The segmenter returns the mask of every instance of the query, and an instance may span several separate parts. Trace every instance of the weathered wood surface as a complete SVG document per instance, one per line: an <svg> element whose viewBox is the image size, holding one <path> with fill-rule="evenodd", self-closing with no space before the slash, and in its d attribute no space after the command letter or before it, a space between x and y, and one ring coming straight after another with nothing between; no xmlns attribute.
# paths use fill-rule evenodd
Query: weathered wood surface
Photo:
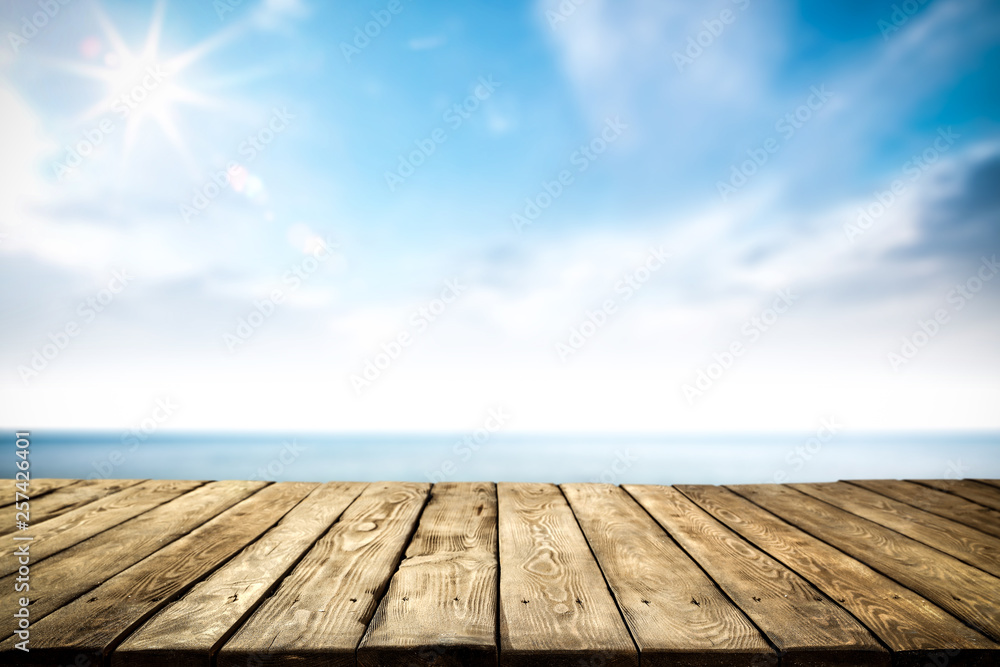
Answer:
<svg viewBox="0 0 1000 667"><path fill-rule="evenodd" d="M972 480L910 480L920 484L950 493L970 501L995 510L1000 510L1000 487L990 484Z"/></svg>
<svg viewBox="0 0 1000 667"><path fill-rule="evenodd" d="M27 489L27 494L31 500L38 499L49 492L79 483L82 480L47 478L31 479ZM14 494L22 492L18 486L19 482L13 479L0 480L0 508L24 499Z"/></svg>
<svg viewBox="0 0 1000 667"><path fill-rule="evenodd" d="M279 524L183 597L165 608L122 643L112 655L112 667L189 666L201 665L210 667L214 655L235 628L240 625L363 490L365 484L331 482L316 489L284 516Z"/></svg>
<svg viewBox="0 0 1000 667"><path fill-rule="evenodd" d="M356 649L403 554L428 495L430 485L413 483L381 483L369 485L335 525L311 550L279 587L220 650L217 659L218 667L244 667L248 660L274 661L305 666L320 665L354 665Z"/></svg>
<svg viewBox="0 0 1000 667"><path fill-rule="evenodd" d="M34 480L31 513L51 517L8 533L0 564L0 656L1 663L119 667L403 666L407 667L676 665L680 667L870 665L957 667L1000 665L1000 579L997 566L1000 511L991 506L1000 490L995 480L856 481L811 485L641 486L462 483L314 483ZM21 603L29 596L30 653L19 650Z"/></svg>
<svg viewBox="0 0 1000 667"><path fill-rule="evenodd" d="M35 525L92 502L100 498L137 484L143 480L84 480L65 487L58 494L50 493L34 499L30 503L29 525ZM0 536L13 532L17 530L14 519L16 506L7 506L2 513L11 517L3 516L3 522L0 526Z"/></svg>
<svg viewBox="0 0 1000 667"><path fill-rule="evenodd" d="M963 662L995 656L1000 646L917 594L842 552L815 538L725 488L712 486L678 485L678 489L717 519L753 544L805 578L857 618L894 652L894 664L925 665L936 653L952 649L961 649Z"/></svg>
<svg viewBox="0 0 1000 667"><path fill-rule="evenodd" d="M201 579L269 528L317 485L309 483L288 483L266 487L138 563L119 573L87 593L35 623L31 635L31 650L27 657L17 655L28 664L71 664L79 653L103 656L141 623L181 592ZM14 639L0 644L0 654L15 658Z"/></svg>
<svg viewBox="0 0 1000 667"><path fill-rule="evenodd" d="M715 584L627 493L618 487L602 484L566 484L562 488L612 591L638 647L643 665L751 665L774 653L766 640L741 611L722 594Z"/></svg>
<svg viewBox="0 0 1000 667"><path fill-rule="evenodd" d="M793 484L789 486L842 509L894 530L977 567L996 576L1000 576L1000 539L964 525L884 497L876 493L844 483Z"/></svg>
<svg viewBox="0 0 1000 667"><path fill-rule="evenodd" d="M925 486L906 481L892 480L849 480L849 483L862 487L898 501L906 503L920 509L964 524L996 537L1000 537L1000 512L996 511L954 495Z"/></svg>
<svg viewBox="0 0 1000 667"><path fill-rule="evenodd" d="M495 485L489 483L441 483L435 485L416 532L396 573L358 649L358 664L367 667L439 665L452 662L464 665L496 665L498 657L496 637L497 583L497 506Z"/></svg>
<svg viewBox="0 0 1000 667"><path fill-rule="evenodd" d="M499 634L501 645L501 665L536 665L540 654L545 654L547 664L558 667L599 662L603 665L638 665L637 650L610 594L600 570L568 504L558 488L552 484L500 483L498 487L500 546L500 589Z"/></svg>
<svg viewBox="0 0 1000 667"><path fill-rule="evenodd" d="M150 480L127 488L38 524L33 524L24 534L41 538L31 548L32 561L37 562L173 499L203 484L203 482ZM18 564L12 559L0 563L0 576L5 576L17 570Z"/></svg>
<svg viewBox="0 0 1000 667"><path fill-rule="evenodd" d="M263 482L213 482L119 525L87 539L34 565L30 574L32 622L36 623L43 617L84 594L104 581L195 529L216 515L265 486ZM16 572L0 579L0 594L7 596L15 589ZM13 634L16 624L12 617L4 614L0 627L0 637L6 638Z"/></svg>
<svg viewBox="0 0 1000 667"><path fill-rule="evenodd" d="M1000 640L1000 579L955 559L931 547L877 524L830 505L791 488L778 485L734 485L728 487L751 501L909 588L961 619L996 641Z"/></svg>
<svg viewBox="0 0 1000 667"><path fill-rule="evenodd" d="M873 636L848 613L797 574L761 551L751 546L713 518L675 488L663 486L625 485L626 489L650 514L705 570L734 602L739 605L779 650L784 661L801 664L830 665L848 664L889 665L890 657Z"/></svg>

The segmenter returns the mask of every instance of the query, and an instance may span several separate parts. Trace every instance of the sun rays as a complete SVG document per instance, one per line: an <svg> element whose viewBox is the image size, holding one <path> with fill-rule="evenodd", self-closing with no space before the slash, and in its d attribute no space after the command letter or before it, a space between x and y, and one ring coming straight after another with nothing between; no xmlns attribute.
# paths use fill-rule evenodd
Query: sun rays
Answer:
<svg viewBox="0 0 1000 667"><path fill-rule="evenodd" d="M210 53L232 40L242 29L237 23L182 52L174 55L162 53L161 39L166 3L160 0L155 5L144 41L138 49L133 49L101 7L95 3L94 9L101 36L89 36L80 41L78 60L50 60L47 64L62 71L99 82L104 87L101 96L77 115L74 122L84 125L99 118L109 118L125 127L121 141L123 163L127 161L148 129L156 128L190 166L193 162L179 122L180 108L186 106L217 108L224 106L225 101L185 85L183 74Z"/></svg>

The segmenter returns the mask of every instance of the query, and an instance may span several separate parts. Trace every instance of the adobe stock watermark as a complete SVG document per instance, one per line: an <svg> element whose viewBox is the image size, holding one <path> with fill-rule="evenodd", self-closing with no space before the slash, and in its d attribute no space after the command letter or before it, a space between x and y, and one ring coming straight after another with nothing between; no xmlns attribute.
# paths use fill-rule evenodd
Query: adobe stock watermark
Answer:
<svg viewBox="0 0 1000 667"><path fill-rule="evenodd" d="M115 114L120 122L125 122L144 102L152 97L169 75L158 63L147 66L137 77L136 81L120 90L109 106L111 112ZM65 153L63 159L53 165L54 173L58 180L63 180L75 172L118 127L114 119L106 116L97 122L95 126L83 132L82 138L72 145L64 145Z"/></svg>
<svg viewBox="0 0 1000 667"><path fill-rule="evenodd" d="M432 484L446 481L457 473L461 463L467 462L490 442L494 435L503 429L511 419L504 407L500 406L489 410L486 418L483 422L482 426L465 435L453 445L452 449L455 459L450 458L443 460L437 470L426 472L425 475Z"/></svg>
<svg viewBox="0 0 1000 667"><path fill-rule="evenodd" d="M436 127L426 137L413 141L415 148L405 155L399 154L396 170L384 172L384 178L389 191L393 192L410 177L436 152L438 146L446 142L449 134L443 127ZM452 105L442 114L442 121L453 131L458 130L501 85L490 75L486 77L479 77L473 91L460 102Z"/></svg>
<svg viewBox="0 0 1000 667"><path fill-rule="evenodd" d="M723 10L715 17L702 21L703 29L694 34L688 36L687 45L683 52L674 51L672 57L679 73L683 73L685 67L689 67L709 49L723 33L727 27L735 22L739 14L728 8ZM750 4L750 0L731 0L740 12L745 11Z"/></svg>
<svg viewBox="0 0 1000 667"><path fill-rule="evenodd" d="M120 441L124 449L114 449L105 458L92 462L92 466L96 472L90 474L87 479L109 479L116 470L128 460L150 436L156 432L175 415L180 406L169 396L164 398L157 398L149 415L121 434Z"/></svg>
<svg viewBox="0 0 1000 667"><path fill-rule="evenodd" d="M950 322L953 313L961 311L1000 271L1000 267L995 254L990 258L982 257L980 265L976 273L963 282L958 284L946 294L945 301L947 306L935 310L933 314L926 319L918 319L917 326L909 335L902 337L900 346L887 354L888 362L893 371L898 372L900 368L914 359L941 331L944 326Z"/></svg>
<svg viewBox="0 0 1000 667"><path fill-rule="evenodd" d="M579 7L587 2L587 0L561 0L555 9L547 9L545 15L550 28L554 30L561 24L566 22L576 11Z"/></svg>
<svg viewBox="0 0 1000 667"><path fill-rule="evenodd" d="M848 241L853 244L858 238L866 233L898 200L912 184L918 181L955 143L961 136L949 127L938 129L937 137L923 150L902 164L902 173L908 180L897 178L892 181L888 190L873 192L874 200L863 206L858 208L855 223L844 223L843 229Z"/></svg>
<svg viewBox="0 0 1000 667"><path fill-rule="evenodd" d="M788 289L778 291L770 307L764 309L758 314L748 319L740 328L741 337L733 340L723 352L713 354L713 360L704 368L698 368L694 382L682 385L682 391L690 406L692 405L715 385L735 363L737 359L744 355L791 307L799 298Z"/></svg>
<svg viewBox="0 0 1000 667"><path fill-rule="evenodd" d="M552 181L543 180L539 191L533 196L526 197L524 207L518 212L513 213L510 218L516 232L520 235L523 227L533 224L565 191L574 181L573 172L569 169L562 169ZM569 158L570 165L576 168L577 173L583 173L614 143L629 126L618 117L605 119L604 126L599 134L573 152Z"/></svg>
<svg viewBox="0 0 1000 667"><path fill-rule="evenodd" d="M284 287L273 288L266 297L253 301L253 307L247 315L239 319L233 332L223 333L223 342L230 352L234 352L251 338L261 326L273 316L289 294L297 290L325 263L333 257L334 251L340 246L328 236L326 239L316 239L309 254L304 258L294 263L282 274L281 282Z"/></svg>
<svg viewBox="0 0 1000 667"><path fill-rule="evenodd" d="M79 303L76 313L80 319L69 320L59 329L48 334L48 342L33 350L28 365L19 365L16 370L25 386L47 369L52 362L67 348L74 339L106 309L131 282L133 278L126 269L112 271L112 276L103 289Z"/></svg>
<svg viewBox="0 0 1000 667"><path fill-rule="evenodd" d="M954 479L958 480L965 479L971 468L960 459L955 460L948 460L944 473L944 479Z"/></svg>
<svg viewBox="0 0 1000 667"><path fill-rule="evenodd" d="M792 472L797 472L803 469L807 463L820 454L824 446L832 441L843 429L844 425L838 422L836 417L821 418L821 425L816 431L815 435L809 438L803 443L792 448L785 456L784 460ZM774 472L772 479L767 481L779 484L789 481L789 470L781 469Z"/></svg>
<svg viewBox="0 0 1000 667"><path fill-rule="evenodd" d="M399 357L403 351L411 346L419 336L423 334L468 288L456 278L447 280L439 296L418 307L411 315L407 326L391 340L381 345L380 351L365 360L361 372L351 374L349 379L356 396L359 396L385 373Z"/></svg>
<svg viewBox="0 0 1000 667"><path fill-rule="evenodd" d="M237 179L246 174L246 166L253 162L274 141L277 136L285 131L296 116L288 111L286 106L279 109L275 107L265 125L255 133L248 135L239 145L236 152L245 159L242 163L232 160L227 163L224 171L215 171L200 187L196 187L190 202L178 202L178 208L180 216L184 223L189 224L193 218L202 214L226 189L231 187Z"/></svg>
<svg viewBox="0 0 1000 667"><path fill-rule="evenodd" d="M623 477L640 458L632 454L628 448L622 450L616 450L614 458L607 468L597 476L590 479L591 483L620 484Z"/></svg>
<svg viewBox="0 0 1000 667"><path fill-rule="evenodd" d="M29 15L23 15L18 25L20 29L17 33L8 30L7 38L12 50L15 55L19 54L21 48L26 45L58 15L64 6L68 5L73 0L36 0L36 4L40 10Z"/></svg>
<svg viewBox="0 0 1000 667"><path fill-rule="evenodd" d="M285 473L286 469L296 462L301 455L305 448L297 443L297 440L293 438L290 441L286 440L281 443L281 448L276 456L262 466L258 467L255 473L247 478L250 481L277 481Z"/></svg>
<svg viewBox="0 0 1000 667"><path fill-rule="evenodd" d="M220 22L225 21L227 15L233 13L244 4L244 0L213 0L212 6Z"/></svg>
<svg viewBox="0 0 1000 667"><path fill-rule="evenodd" d="M613 286L614 295L604 300L596 310L587 310L582 321L572 327L566 341L559 340L555 344L555 350L561 362L565 364L569 358L581 350L608 322L613 315L618 312L620 306L627 302L652 278L653 274L660 270L673 255L662 247L650 247L645 261L633 270L625 273Z"/></svg>
<svg viewBox="0 0 1000 667"><path fill-rule="evenodd" d="M834 94L826 89L825 84L810 87L810 93L803 102L792 111L785 114L775 122L774 127L781 138L770 137L764 141L760 147L747 149L748 159L730 165L730 175L727 181L717 180L716 187L722 201L725 202L741 188L745 186L755 174L769 162L770 158L780 150L805 124L809 122Z"/></svg>
<svg viewBox="0 0 1000 667"><path fill-rule="evenodd" d="M899 31L914 15L918 13L922 6L926 5L931 0L904 0L903 2L891 5L892 11L887 19L880 19L876 24L880 31L884 41L888 41L891 35Z"/></svg>
<svg viewBox="0 0 1000 667"><path fill-rule="evenodd" d="M402 0L390 0L383 9L370 12L372 20L354 28L353 38L350 43L341 41L339 47L343 56L348 63L370 45L372 41L380 36L383 30L391 24L394 17L401 13L405 8Z"/></svg>

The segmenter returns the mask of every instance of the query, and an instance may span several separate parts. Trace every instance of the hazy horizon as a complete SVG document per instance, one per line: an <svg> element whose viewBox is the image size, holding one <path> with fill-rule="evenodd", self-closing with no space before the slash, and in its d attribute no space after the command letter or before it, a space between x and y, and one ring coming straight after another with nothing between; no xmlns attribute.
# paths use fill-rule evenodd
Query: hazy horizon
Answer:
<svg viewBox="0 0 1000 667"><path fill-rule="evenodd" d="M968 434L868 434L852 432L828 421L828 427L802 433L685 435L523 434L477 428L462 432L434 434L185 433L134 430L123 432L32 432L32 474L42 477L93 479L257 479L270 481L389 480L434 482L469 481L600 482L604 483L711 484L816 482L868 478L1000 478L999 432ZM0 463L0 473L13 475L13 460Z"/></svg>

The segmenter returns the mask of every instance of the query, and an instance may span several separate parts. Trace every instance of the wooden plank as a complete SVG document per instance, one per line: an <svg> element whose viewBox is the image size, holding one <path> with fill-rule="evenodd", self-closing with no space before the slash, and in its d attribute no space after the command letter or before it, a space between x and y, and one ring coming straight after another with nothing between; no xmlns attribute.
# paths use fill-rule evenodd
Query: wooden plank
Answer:
<svg viewBox="0 0 1000 667"><path fill-rule="evenodd" d="M950 493L994 510L1000 510L1000 488L970 480L907 480L946 492Z"/></svg>
<svg viewBox="0 0 1000 667"><path fill-rule="evenodd" d="M607 484L566 484L561 487L600 566L639 649L641 665L653 666L761 665L770 657L777 658L768 642L739 609L720 592L714 583L632 498L620 488Z"/></svg>
<svg viewBox="0 0 1000 667"><path fill-rule="evenodd" d="M317 486L313 483L282 483L266 487L179 539L33 624L31 630L30 654L25 655L14 647L17 637L0 644L0 656L28 664L72 664L78 654L106 656L124 636L186 589L227 560L267 530Z"/></svg>
<svg viewBox="0 0 1000 667"><path fill-rule="evenodd" d="M982 506L955 495L910 482L895 480L847 480L847 482L921 509L964 524L996 537L1000 537L1000 512Z"/></svg>
<svg viewBox="0 0 1000 667"><path fill-rule="evenodd" d="M538 665L542 661L551 667L565 667L596 663L603 665L638 665L638 653L596 562L567 502L557 487L550 484L502 483L498 485L500 575L499 634L501 645L500 663L506 666Z"/></svg>
<svg viewBox="0 0 1000 667"><path fill-rule="evenodd" d="M35 563L177 497L205 483L201 482L150 480L127 488L38 524L33 524L31 528L23 533L36 538L31 547L31 560ZM18 564L11 558L0 563L0 576L5 576L17 570Z"/></svg>
<svg viewBox="0 0 1000 667"><path fill-rule="evenodd" d="M245 667L248 660L302 666L354 666L356 648L405 549L427 497L430 485L414 483L378 483L368 486L324 537L320 539L293 571L218 653L217 667Z"/></svg>
<svg viewBox="0 0 1000 667"><path fill-rule="evenodd" d="M996 479L980 479L982 478L973 480L981 483L1000 488L1000 480Z"/></svg>
<svg viewBox="0 0 1000 667"><path fill-rule="evenodd" d="M1000 598L1000 579L955 559L937 550L882 526L825 503L793 489L779 485L734 485L727 487L806 532L834 546L935 603L996 641L1000 639L1000 616L997 612L997 602Z"/></svg>
<svg viewBox="0 0 1000 667"><path fill-rule="evenodd" d="M85 480L53 491L37 499L33 498L29 503L30 508L29 525L38 524L123 489L139 483L143 480ZM17 529L15 525L15 507L12 505L3 509L4 514L9 515L9 521L5 515L0 527L0 536L13 532Z"/></svg>
<svg viewBox="0 0 1000 667"><path fill-rule="evenodd" d="M674 488L663 486L628 485L624 487L652 516L705 570L728 596L746 613L780 651L782 664L839 665L889 665L890 655L867 630L841 608L829 600L799 575L745 542Z"/></svg>
<svg viewBox="0 0 1000 667"><path fill-rule="evenodd" d="M31 568L31 611L33 623L178 538L265 486L265 482L221 481L208 484L119 525L96 535L40 562ZM5 615L0 622L0 637L5 638L14 632L14 618ZM0 579L0 591L14 591L14 573Z"/></svg>
<svg viewBox="0 0 1000 667"><path fill-rule="evenodd" d="M842 552L796 528L747 500L722 487L684 485L676 487L718 520L810 582L854 615L893 651L893 664L923 667L939 652L958 649L962 654L949 660L950 667L1000 660L1000 646L917 594Z"/></svg>
<svg viewBox="0 0 1000 667"><path fill-rule="evenodd" d="M111 657L111 667L188 667L199 665L210 667L216 651L268 595L365 487L364 483L332 482L319 487L284 516L280 523L180 599L166 607L117 647Z"/></svg>
<svg viewBox="0 0 1000 667"><path fill-rule="evenodd" d="M835 483L789 484L789 486L842 509L894 530L992 574L1000 577L1000 539L991 536L966 526L885 497L870 491L841 482Z"/></svg>
<svg viewBox="0 0 1000 667"><path fill-rule="evenodd" d="M467 666L496 666L498 657L496 639L497 597L497 506L495 486L491 483L441 483L434 486L412 541L358 648L357 660L360 667L402 667L453 664Z"/></svg>
<svg viewBox="0 0 1000 667"><path fill-rule="evenodd" d="M31 479L27 489L29 498L33 500L53 491L78 483L80 480L72 479L46 478L39 478L37 479ZM20 492L16 485L17 481L13 479L4 479L0 481L0 491L2 491L2 497L0 497L0 508L13 504L17 498L15 494Z"/></svg>

